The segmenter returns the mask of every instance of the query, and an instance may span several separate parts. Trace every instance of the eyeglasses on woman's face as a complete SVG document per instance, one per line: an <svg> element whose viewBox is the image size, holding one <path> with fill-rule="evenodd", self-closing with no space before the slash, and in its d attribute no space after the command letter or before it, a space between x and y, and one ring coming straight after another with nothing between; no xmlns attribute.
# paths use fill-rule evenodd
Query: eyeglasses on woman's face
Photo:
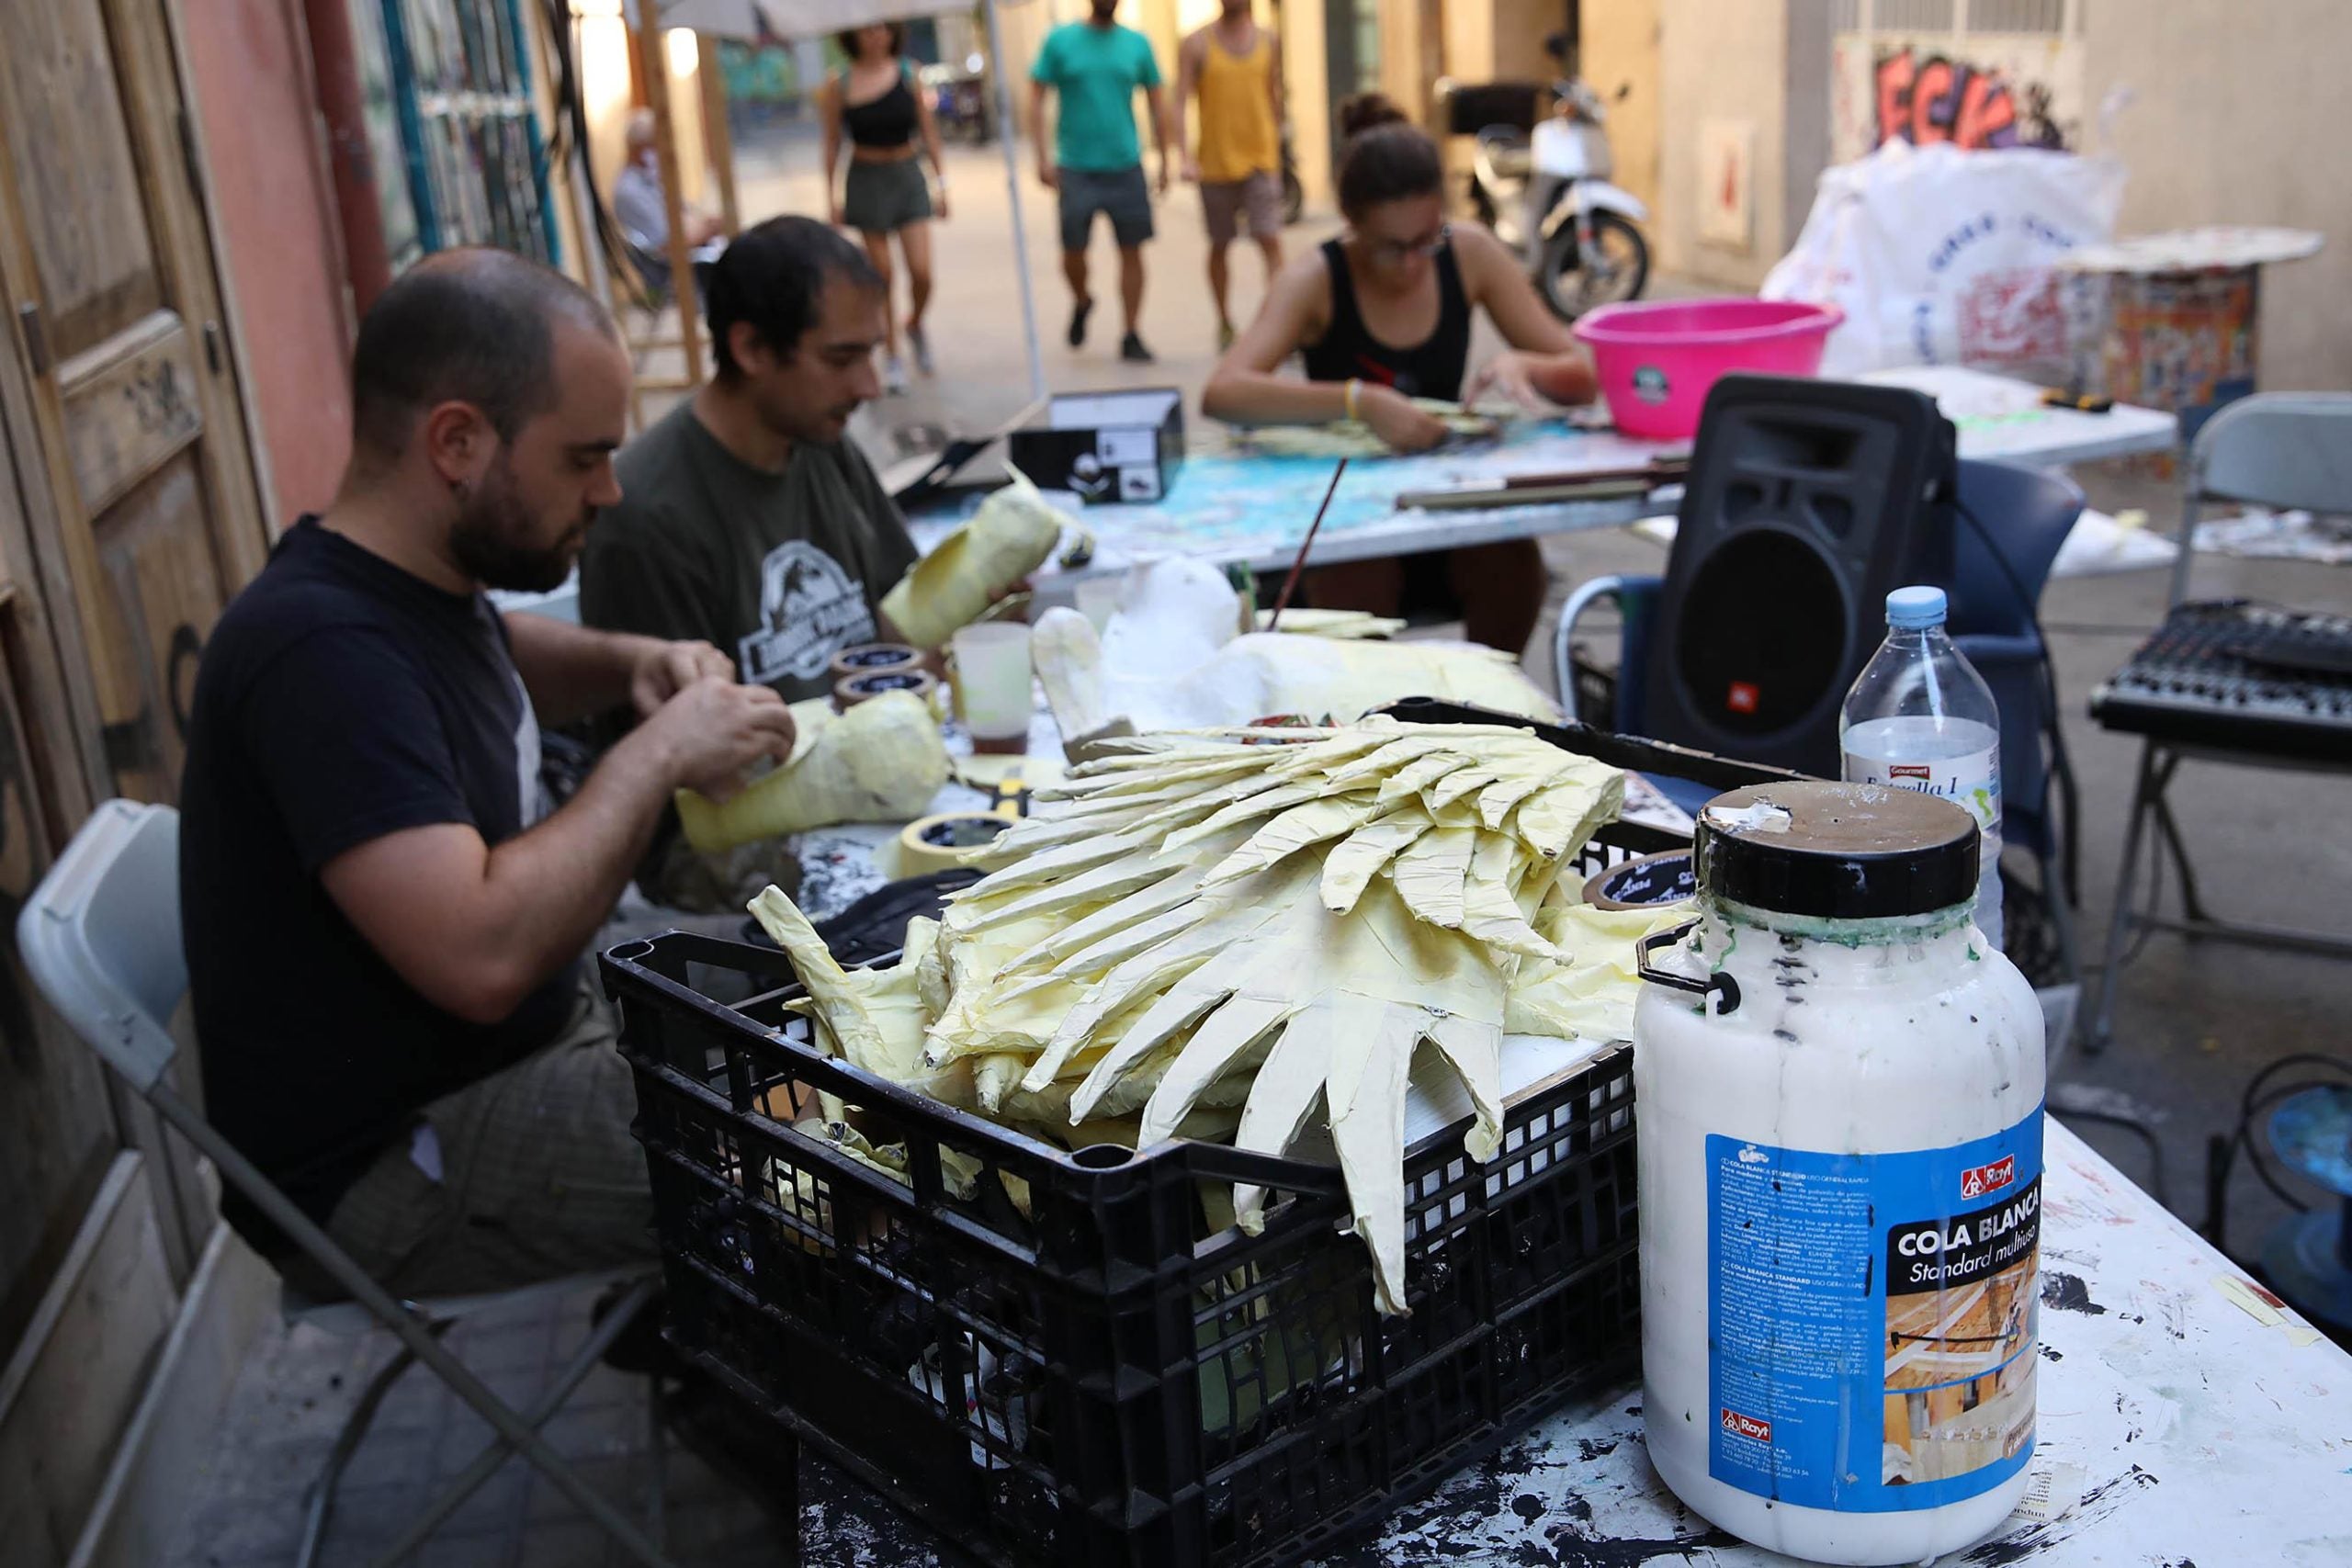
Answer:
<svg viewBox="0 0 2352 1568"><path fill-rule="evenodd" d="M1413 259L1435 257L1448 244L1451 235L1450 223L1440 222L1433 231L1416 238L1403 239L1376 235L1364 235L1367 257L1377 265L1401 266Z"/></svg>

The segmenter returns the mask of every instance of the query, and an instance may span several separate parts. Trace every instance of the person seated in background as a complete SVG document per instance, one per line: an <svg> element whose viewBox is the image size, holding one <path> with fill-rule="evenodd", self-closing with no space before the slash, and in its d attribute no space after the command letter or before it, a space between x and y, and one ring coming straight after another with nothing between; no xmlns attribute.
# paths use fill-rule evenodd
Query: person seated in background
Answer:
<svg viewBox="0 0 2352 1568"><path fill-rule="evenodd" d="M754 762L789 753L792 719L774 692L733 680L731 660L706 643L606 634L492 607L485 588L547 591L564 580L598 511L618 500L612 457L626 427L631 367L605 310L570 280L507 252L448 251L424 260L382 293L360 323L352 368L354 456L330 508L297 522L218 622L198 671L181 796L180 898L207 1111L224 1135L396 1296L467 1294L654 1258L652 1210L630 1072L580 961L678 787L725 788ZM642 717L560 809L542 813L539 729L618 704ZM279 1237L232 1190L223 1207L266 1253L286 1256Z"/></svg>
<svg viewBox="0 0 2352 1568"><path fill-rule="evenodd" d="M1219 361L1203 394L1204 413L1240 425L1361 419L1395 451L1426 451L1444 438L1445 425L1412 400L1472 402L1498 396L1530 407L1590 401L1596 389L1592 372L1566 326L1549 312L1512 253L1482 225L1444 220L1440 149L1385 96L1364 94L1341 107L1345 145L1336 180L1346 231L1279 273L1258 316ZM1301 580L1308 603L1393 615L1443 604L1449 588L1472 639L1515 653L1522 650L1540 615L1548 582L1539 547L1530 538L1477 547L1312 569ZM1484 310L1510 347L1469 376L1468 363L1474 310ZM1294 353L1303 356L1306 380L1277 373Z"/></svg>
<svg viewBox="0 0 2352 1568"><path fill-rule="evenodd" d="M845 435L851 414L880 390L873 356L884 338L888 299L879 277L859 247L821 222L785 216L748 229L699 274L717 371L711 379L626 447L616 464L623 494L590 537L580 566L582 623L609 631L706 641L726 650L740 679L794 701L830 694L831 658L843 649L888 636L877 605L918 557L903 518L866 458ZM713 893L699 888L683 842L668 831L640 883L654 901L689 908L740 906L729 885Z"/></svg>
<svg viewBox="0 0 2352 1568"><path fill-rule="evenodd" d="M614 182L613 212L631 247L633 259L652 288L667 290L670 275L670 222L658 152L656 120L650 109L641 108L631 114L625 130L626 162ZM689 250L698 248L721 235L724 226L719 217L682 207L683 228Z"/></svg>

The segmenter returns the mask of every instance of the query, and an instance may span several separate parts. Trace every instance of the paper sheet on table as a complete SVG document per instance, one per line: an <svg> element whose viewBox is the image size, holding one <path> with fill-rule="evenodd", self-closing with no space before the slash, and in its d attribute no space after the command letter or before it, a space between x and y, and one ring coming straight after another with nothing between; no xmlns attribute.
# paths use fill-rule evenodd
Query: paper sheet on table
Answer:
<svg viewBox="0 0 2352 1568"><path fill-rule="evenodd" d="M2194 547L2199 552L2245 558L2287 559L2330 565L2352 564L2352 518L2316 518L2309 512L2295 510L2276 513L2252 507L2241 514L2201 521L2193 532Z"/></svg>
<svg viewBox="0 0 2352 1568"><path fill-rule="evenodd" d="M1619 819L1686 835L1692 831L1695 824L1690 814L1665 795L1646 778L1640 774L1629 772L1625 776L1625 794L1619 814Z"/></svg>

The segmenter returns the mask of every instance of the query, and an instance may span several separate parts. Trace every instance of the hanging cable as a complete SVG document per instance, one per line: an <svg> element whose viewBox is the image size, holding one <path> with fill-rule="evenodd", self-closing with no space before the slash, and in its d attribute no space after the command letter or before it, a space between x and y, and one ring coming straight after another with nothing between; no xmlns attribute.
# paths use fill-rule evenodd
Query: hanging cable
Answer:
<svg viewBox="0 0 2352 1568"><path fill-rule="evenodd" d="M606 261L606 272L635 305L651 311L664 303L641 273L626 235L597 186L588 159L590 130L577 54L570 0L539 0L554 66L552 86L557 110L547 145L550 167L569 168L571 159L579 159L591 227Z"/></svg>
<svg viewBox="0 0 2352 1568"><path fill-rule="evenodd" d="M2225 1250L2226 1188L2237 1156L2242 1151L2259 1179L2279 1201L2297 1213L2307 1213L2310 1205L2285 1186L2265 1162L2253 1129L2259 1113L2300 1092L2337 1083L2338 1077L2302 1078L2263 1092L2264 1086L2278 1074L2292 1067L2311 1067L2352 1079L2352 1058L2317 1053L2293 1053L2268 1064L2253 1077L2241 1098L2239 1121L2226 1137L2216 1135L2209 1146L2207 1205L2203 1233L2216 1247Z"/></svg>

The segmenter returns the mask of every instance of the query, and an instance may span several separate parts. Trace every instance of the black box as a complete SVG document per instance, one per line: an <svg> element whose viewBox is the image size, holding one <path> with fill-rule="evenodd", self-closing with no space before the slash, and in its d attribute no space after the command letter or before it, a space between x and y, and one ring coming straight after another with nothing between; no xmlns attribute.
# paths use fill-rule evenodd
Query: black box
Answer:
<svg viewBox="0 0 2352 1568"><path fill-rule="evenodd" d="M1181 468L1184 453L1182 393L1173 388L1055 395L1043 413L1008 434L1008 461L1043 490L1070 490L1088 503L1155 502L1166 498Z"/></svg>

